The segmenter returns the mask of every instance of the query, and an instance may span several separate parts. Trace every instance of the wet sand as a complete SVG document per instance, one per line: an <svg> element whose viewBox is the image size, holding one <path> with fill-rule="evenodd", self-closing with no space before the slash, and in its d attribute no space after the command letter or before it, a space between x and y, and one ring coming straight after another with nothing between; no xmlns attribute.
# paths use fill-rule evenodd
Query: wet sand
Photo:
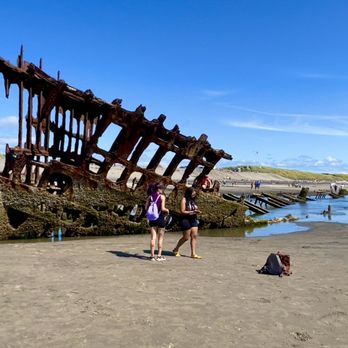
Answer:
<svg viewBox="0 0 348 348"><path fill-rule="evenodd" d="M166 262L148 262L149 235L128 236L48 243L26 243L0 244L0 293L0 347L212 347L348 347L348 225L314 224L310 232L260 238L223 238L199 237L198 249L204 260L194 260L185 256L178 258L168 255L179 237L178 233L167 233L165 238ZM293 276L285 277L259 275L255 270L262 266L269 253L280 250L291 255ZM189 255L188 243L181 248L184 255Z"/></svg>

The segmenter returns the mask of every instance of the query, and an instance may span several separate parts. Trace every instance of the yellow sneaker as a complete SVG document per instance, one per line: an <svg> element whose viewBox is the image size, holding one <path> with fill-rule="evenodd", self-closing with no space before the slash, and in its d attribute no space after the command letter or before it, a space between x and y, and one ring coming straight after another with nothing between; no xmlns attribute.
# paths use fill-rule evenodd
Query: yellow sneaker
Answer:
<svg viewBox="0 0 348 348"><path fill-rule="evenodd" d="M180 251L176 251L174 250L172 251L175 257L179 257L182 255L178 252Z"/></svg>

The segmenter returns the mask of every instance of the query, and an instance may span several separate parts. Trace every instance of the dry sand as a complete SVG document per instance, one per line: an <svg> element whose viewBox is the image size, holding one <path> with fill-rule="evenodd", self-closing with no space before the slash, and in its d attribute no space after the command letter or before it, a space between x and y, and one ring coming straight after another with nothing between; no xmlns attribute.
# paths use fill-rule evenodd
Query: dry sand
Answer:
<svg viewBox="0 0 348 348"><path fill-rule="evenodd" d="M152 262L147 260L149 235L126 236L51 243L28 243L0 244L0 347L169 347L348 347L348 232L347 225L315 224L310 232L260 238L223 238L199 237L198 251L205 259L197 261L187 257L168 256L180 234L168 232L165 238L166 262ZM285 277L259 275L254 271L262 266L269 253L280 250L291 254L293 276ZM189 244L182 246L182 254L189 255Z"/></svg>

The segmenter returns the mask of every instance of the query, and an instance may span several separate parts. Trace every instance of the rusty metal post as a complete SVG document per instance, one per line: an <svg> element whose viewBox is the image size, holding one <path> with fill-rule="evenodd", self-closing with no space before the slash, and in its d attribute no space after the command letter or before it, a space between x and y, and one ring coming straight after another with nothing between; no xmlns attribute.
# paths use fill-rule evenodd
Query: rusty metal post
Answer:
<svg viewBox="0 0 348 348"><path fill-rule="evenodd" d="M23 147L22 138L23 117L23 93L24 91L23 82L22 80L19 84L19 118L18 137L18 147L22 148Z"/></svg>

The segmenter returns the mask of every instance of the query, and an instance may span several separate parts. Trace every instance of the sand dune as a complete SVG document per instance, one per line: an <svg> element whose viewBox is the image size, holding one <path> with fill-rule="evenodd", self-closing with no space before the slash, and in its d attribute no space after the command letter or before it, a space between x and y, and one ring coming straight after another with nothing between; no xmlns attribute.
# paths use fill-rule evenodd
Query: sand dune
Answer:
<svg viewBox="0 0 348 348"><path fill-rule="evenodd" d="M260 190L265 191L277 192L281 191L294 192L299 192L301 185L309 188L311 194L319 190L329 190L329 182L308 182L300 183L299 186L292 186L294 181L290 179L274 174L251 172L235 172L225 169L216 169L211 171L209 175L212 180L218 180L221 184L221 191L224 192L228 191L238 193L247 193L251 191L251 182L258 180L262 182ZM120 177L123 169L122 165L115 165L110 170L107 177L113 181ZM181 179L184 173L185 168L178 168L172 177L174 181L178 181ZM196 170L190 177L187 184L192 184L194 178L200 173ZM135 177L139 178L141 174L139 173L133 173L129 181L129 186L131 186L131 182L135 175ZM0 172L2 171L5 163L3 156L0 160ZM162 174L164 170L163 168L159 168L157 172L158 174Z"/></svg>
<svg viewBox="0 0 348 348"><path fill-rule="evenodd" d="M224 169L215 169L210 172L209 176L214 180L218 180L222 182L225 180L228 181L238 182L242 181L249 182L259 180L266 182L291 182L292 180L273 174L262 173L246 172L234 172L230 170ZM111 168L108 174L108 178L112 180L116 179L121 175L122 169L122 165L116 165ZM176 170L173 176L173 180L178 180L183 176L185 169L181 168ZM2 157L0 157L0 173L3 169L5 164L5 159ZM196 170L190 177L192 179L197 176L200 172ZM163 174L165 168L159 168L156 172L159 174Z"/></svg>

